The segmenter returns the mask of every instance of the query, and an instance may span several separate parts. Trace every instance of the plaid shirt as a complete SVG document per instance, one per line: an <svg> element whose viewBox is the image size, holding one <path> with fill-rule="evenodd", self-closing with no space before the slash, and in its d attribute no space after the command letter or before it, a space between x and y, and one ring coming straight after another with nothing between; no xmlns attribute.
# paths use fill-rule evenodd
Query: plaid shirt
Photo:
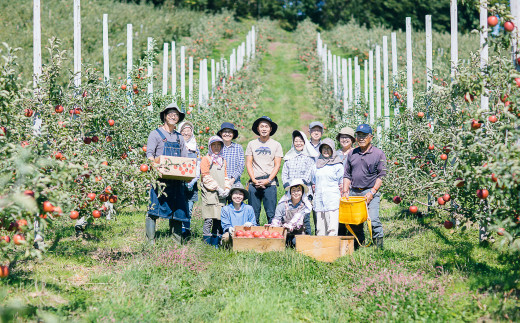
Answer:
<svg viewBox="0 0 520 323"><path fill-rule="evenodd" d="M306 155L301 154L287 161L285 161L282 170L282 180L284 188L288 186L291 180L301 178L306 185L311 185L311 172L315 162L313 158Z"/></svg>
<svg viewBox="0 0 520 323"><path fill-rule="evenodd" d="M223 150L223 155L227 163L227 173L229 178L234 178L235 182L240 182L240 177L244 170L245 164L244 150L243 150L242 146L236 143L232 142L230 146L228 147L224 145Z"/></svg>

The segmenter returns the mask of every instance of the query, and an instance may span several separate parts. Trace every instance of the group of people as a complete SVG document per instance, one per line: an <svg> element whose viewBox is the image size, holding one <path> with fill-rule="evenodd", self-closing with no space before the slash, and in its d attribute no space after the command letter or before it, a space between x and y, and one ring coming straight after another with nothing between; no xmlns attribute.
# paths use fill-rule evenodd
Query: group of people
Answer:
<svg viewBox="0 0 520 323"><path fill-rule="evenodd" d="M339 223L340 197L362 196L366 198L376 246L383 248L383 229L379 218L380 188L386 172L386 158L384 152L372 145L372 128L366 124L359 125L355 130L349 127L342 128L335 139L323 138L324 125L316 120L309 125L310 141L303 131L292 131L292 147L284 156L281 144L272 138L279 126L265 115L259 118L252 124L252 130L258 137L249 142L244 152L242 146L234 141L238 136L238 131L232 123L224 122L216 135L209 138L207 155L201 157L195 138L193 124L185 120L185 114L173 103L164 108L159 114L163 125L150 133L147 145L147 157L152 160L160 155L197 158L197 169L195 177L190 182L175 180L159 180L163 183L150 189L150 203L146 219L146 236L152 244L155 240L155 223L158 217L169 219L171 235L180 242L191 237L190 221L194 204L198 199L200 193L204 240L212 245L230 243L235 226L259 226L262 203L267 217L267 226L285 227L287 231L287 243L294 246L296 234L312 235L311 214L315 229L314 234L323 236L348 235L345 225ZM364 244L363 224L350 226L360 243ZM241 184L241 177L245 167L249 176L246 188ZM286 192L281 199L277 200L277 188L281 184ZM277 177L281 166L281 183ZM336 141L341 147L336 151Z"/></svg>

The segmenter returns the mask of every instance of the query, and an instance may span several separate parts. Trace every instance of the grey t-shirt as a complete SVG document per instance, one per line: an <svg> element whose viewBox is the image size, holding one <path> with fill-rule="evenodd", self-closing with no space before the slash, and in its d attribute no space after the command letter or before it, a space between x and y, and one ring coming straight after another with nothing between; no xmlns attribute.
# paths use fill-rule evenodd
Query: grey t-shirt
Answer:
<svg viewBox="0 0 520 323"><path fill-rule="evenodd" d="M151 157L155 158L163 154L164 146L164 142L157 130L153 130L148 137L146 154L147 158ZM176 142L178 139L181 150L181 157L188 157L188 152L186 148L184 139L182 135L176 131L170 133L161 128L158 128L165 137L168 142Z"/></svg>

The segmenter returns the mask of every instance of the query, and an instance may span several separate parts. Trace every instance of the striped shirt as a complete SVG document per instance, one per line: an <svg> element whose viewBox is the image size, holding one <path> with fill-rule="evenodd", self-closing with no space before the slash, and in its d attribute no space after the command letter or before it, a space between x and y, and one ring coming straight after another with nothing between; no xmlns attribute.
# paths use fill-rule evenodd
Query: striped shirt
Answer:
<svg viewBox="0 0 520 323"><path fill-rule="evenodd" d="M232 142L229 146L224 145L223 150L223 156L227 163L227 177L235 179L235 183L240 182L240 177L244 170L245 164L244 150L243 150L242 146L236 143Z"/></svg>
<svg viewBox="0 0 520 323"><path fill-rule="evenodd" d="M311 185L311 172L315 162L313 158L303 154L301 154L291 159L286 161L285 160L282 170L282 180L284 188L286 188L292 180L300 178L307 185Z"/></svg>

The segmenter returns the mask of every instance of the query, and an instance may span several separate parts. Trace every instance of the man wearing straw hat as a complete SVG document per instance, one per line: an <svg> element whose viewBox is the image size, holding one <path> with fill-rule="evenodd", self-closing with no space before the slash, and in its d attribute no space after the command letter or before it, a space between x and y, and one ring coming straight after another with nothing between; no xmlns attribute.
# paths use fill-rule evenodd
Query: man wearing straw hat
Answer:
<svg viewBox="0 0 520 323"><path fill-rule="evenodd" d="M368 214L372 222L372 230L374 235L375 243L378 248L383 248L383 240L384 234L381 222L379 218L379 210L381 193L379 191L382 184L382 180L386 173L386 157L383 151L371 145L372 137L372 128L367 124L361 124L356 128L355 135L359 146L348 154L345 169L343 184L343 191L342 196L346 197L351 196L365 196L368 207ZM363 224L352 227L361 244L364 242Z"/></svg>
<svg viewBox="0 0 520 323"><path fill-rule="evenodd" d="M277 184L278 186L277 174L281 165L281 160L283 156L283 151L280 143L271 138L276 132L278 127L276 123L266 116L262 116L253 123L252 130L259 137L249 142L247 146L245 154L247 171L250 177L249 190L249 203L254 209L257 223L260 223L261 204L263 203L269 225L274 217L277 203Z"/></svg>

